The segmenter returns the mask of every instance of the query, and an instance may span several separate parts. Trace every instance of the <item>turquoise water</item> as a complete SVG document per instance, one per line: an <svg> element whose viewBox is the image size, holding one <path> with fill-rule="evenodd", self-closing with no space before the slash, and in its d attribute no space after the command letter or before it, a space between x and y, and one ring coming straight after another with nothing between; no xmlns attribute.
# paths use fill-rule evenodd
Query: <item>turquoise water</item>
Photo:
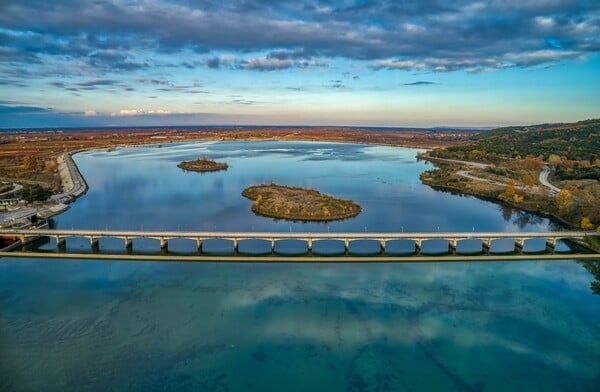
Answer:
<svg viewBox="0 0 600 392"><path fill-rule="evenodd" d="M460 391L551 390L593 391L600 385L600 297L589 290L593 277L583 265L571 261L525 262L382 264L279 264L75 261L39 259L0 259L0 390L161 391L168 390L233 391L337 391L456 390ZM75 156L91 190L55 221L58 227L155 229L321 231L429 231L542 230L550 228L548 220L471 198L434 191L419 184L418 174L428 166L414 159L417 150L327 143L265 142L258 143L228 142L145 147L83 153ZM327 193L356 200L365 209L357 218L329 224L292 223L254 216L240 191L248 185L269 181L316 188ZM228 172L203 174L182 172L175 164L203 155L230 163ZM76 240L67 243L67 249L84 251L90 243ZM134 243L134 249L153 251L156 243ZM117 240L101 243L101 248L117 249L123 244Z"/></svg>

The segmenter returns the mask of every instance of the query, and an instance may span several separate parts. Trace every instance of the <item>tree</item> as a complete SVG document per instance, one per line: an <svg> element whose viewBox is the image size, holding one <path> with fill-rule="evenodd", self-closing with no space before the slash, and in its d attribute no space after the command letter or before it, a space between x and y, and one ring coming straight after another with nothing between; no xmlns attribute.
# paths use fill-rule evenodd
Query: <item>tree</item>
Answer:
<svg viewBox="0 0 600 392"><path fill-rule="evenodd" d="M44 201L48 199L52 194L52 190L48 188L45 188L38 184L33 185L25 187L21 192L21 198L26 201L30 203L37 201Z"/></svg>
<svg viewBox="0 0 600 392"><path fill-rule="evenodd" d="M595 226L590 220L588 217L583 217L581 220L580 227L585 230L593 230Z"/></svg>
<svg viewBox="0 0 600 392"><path fill-rule="evenodd" d="M573 204L573 198L571 192L565 189L560 190L555 197L555 201L557 208L558 206L559 211L564 212L568 211L572 206Z"/></svg>
<svg viewBox="0 0 600 392"><path fill-rule="evenodd" d="M511 179L507 182L504 193L506 196L510 196L512 197L516 192L516 182L513 180Z"/></svg>
<svg viewBox="0 0 600 392"><path fill-rule="evenodd" d="M550 154L550 156L548 158L548 163L553 166L555 167L560 165L562 162L562 160L560 156L556 154Z"/></svg>
<svg viewBox="0 0 600 392"><path fill-rule="evenodd" d="M544 165L543 160L538 157L534 157L533 155L527 155L524 160L523 158L522 166L525 168L529 170L536 170L538 171L542 169Z"/></svg>

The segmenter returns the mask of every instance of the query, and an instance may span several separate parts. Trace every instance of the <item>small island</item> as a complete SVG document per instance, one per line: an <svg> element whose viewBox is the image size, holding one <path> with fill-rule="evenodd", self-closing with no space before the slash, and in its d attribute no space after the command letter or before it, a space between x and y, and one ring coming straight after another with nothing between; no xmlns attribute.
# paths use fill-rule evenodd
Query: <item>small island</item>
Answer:
<svg viewBox="0 0 600 392"><path fill-rule="evenodd" d="M243 196L253 200L252 211L260 215L276 218L300 221L328 221L344 219L356 216L361 212L361 207L353 201L322 194L316 190L272 184L247 187L242 193Z"/></svg>
<svg viewBox="0 0 600 392"><path fill-rule="evenodd" d="M222 163L211 160L205 157L196 160L190 161L183 161L177 166L185 170L191 171L202 172L211 172L225 170L229 169L227 163Z"/></svg>

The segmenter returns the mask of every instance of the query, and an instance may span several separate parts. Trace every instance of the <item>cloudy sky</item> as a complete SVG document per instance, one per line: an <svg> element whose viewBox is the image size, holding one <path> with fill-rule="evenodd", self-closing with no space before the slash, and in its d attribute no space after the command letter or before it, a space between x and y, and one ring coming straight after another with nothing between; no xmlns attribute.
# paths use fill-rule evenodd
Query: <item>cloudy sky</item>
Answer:
<svg viewBox="0 0 600 392"><path fill-rule="evenodd" d="M485 126L581 120L600 117L600 4L597 0L583 1L561 0L420 1L238 0L21 0L0 2L0 128L132 125L224 125L241 124L272 125Z"/></svg>

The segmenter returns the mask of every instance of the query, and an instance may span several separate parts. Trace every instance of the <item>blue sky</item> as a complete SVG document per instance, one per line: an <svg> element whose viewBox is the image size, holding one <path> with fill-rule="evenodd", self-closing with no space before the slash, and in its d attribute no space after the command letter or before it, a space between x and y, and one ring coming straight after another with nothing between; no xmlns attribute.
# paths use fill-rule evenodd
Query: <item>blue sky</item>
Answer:
<svg viewBox="0 0 600 392"><path fill-rule="evenodd" d="M330 1L160 0L66 1L21 0L0 2L0 128L39 127L190 125L355 125L384 126L489 126L573 121L600 117L600 2L557 0L425 1Z"/></svg>

